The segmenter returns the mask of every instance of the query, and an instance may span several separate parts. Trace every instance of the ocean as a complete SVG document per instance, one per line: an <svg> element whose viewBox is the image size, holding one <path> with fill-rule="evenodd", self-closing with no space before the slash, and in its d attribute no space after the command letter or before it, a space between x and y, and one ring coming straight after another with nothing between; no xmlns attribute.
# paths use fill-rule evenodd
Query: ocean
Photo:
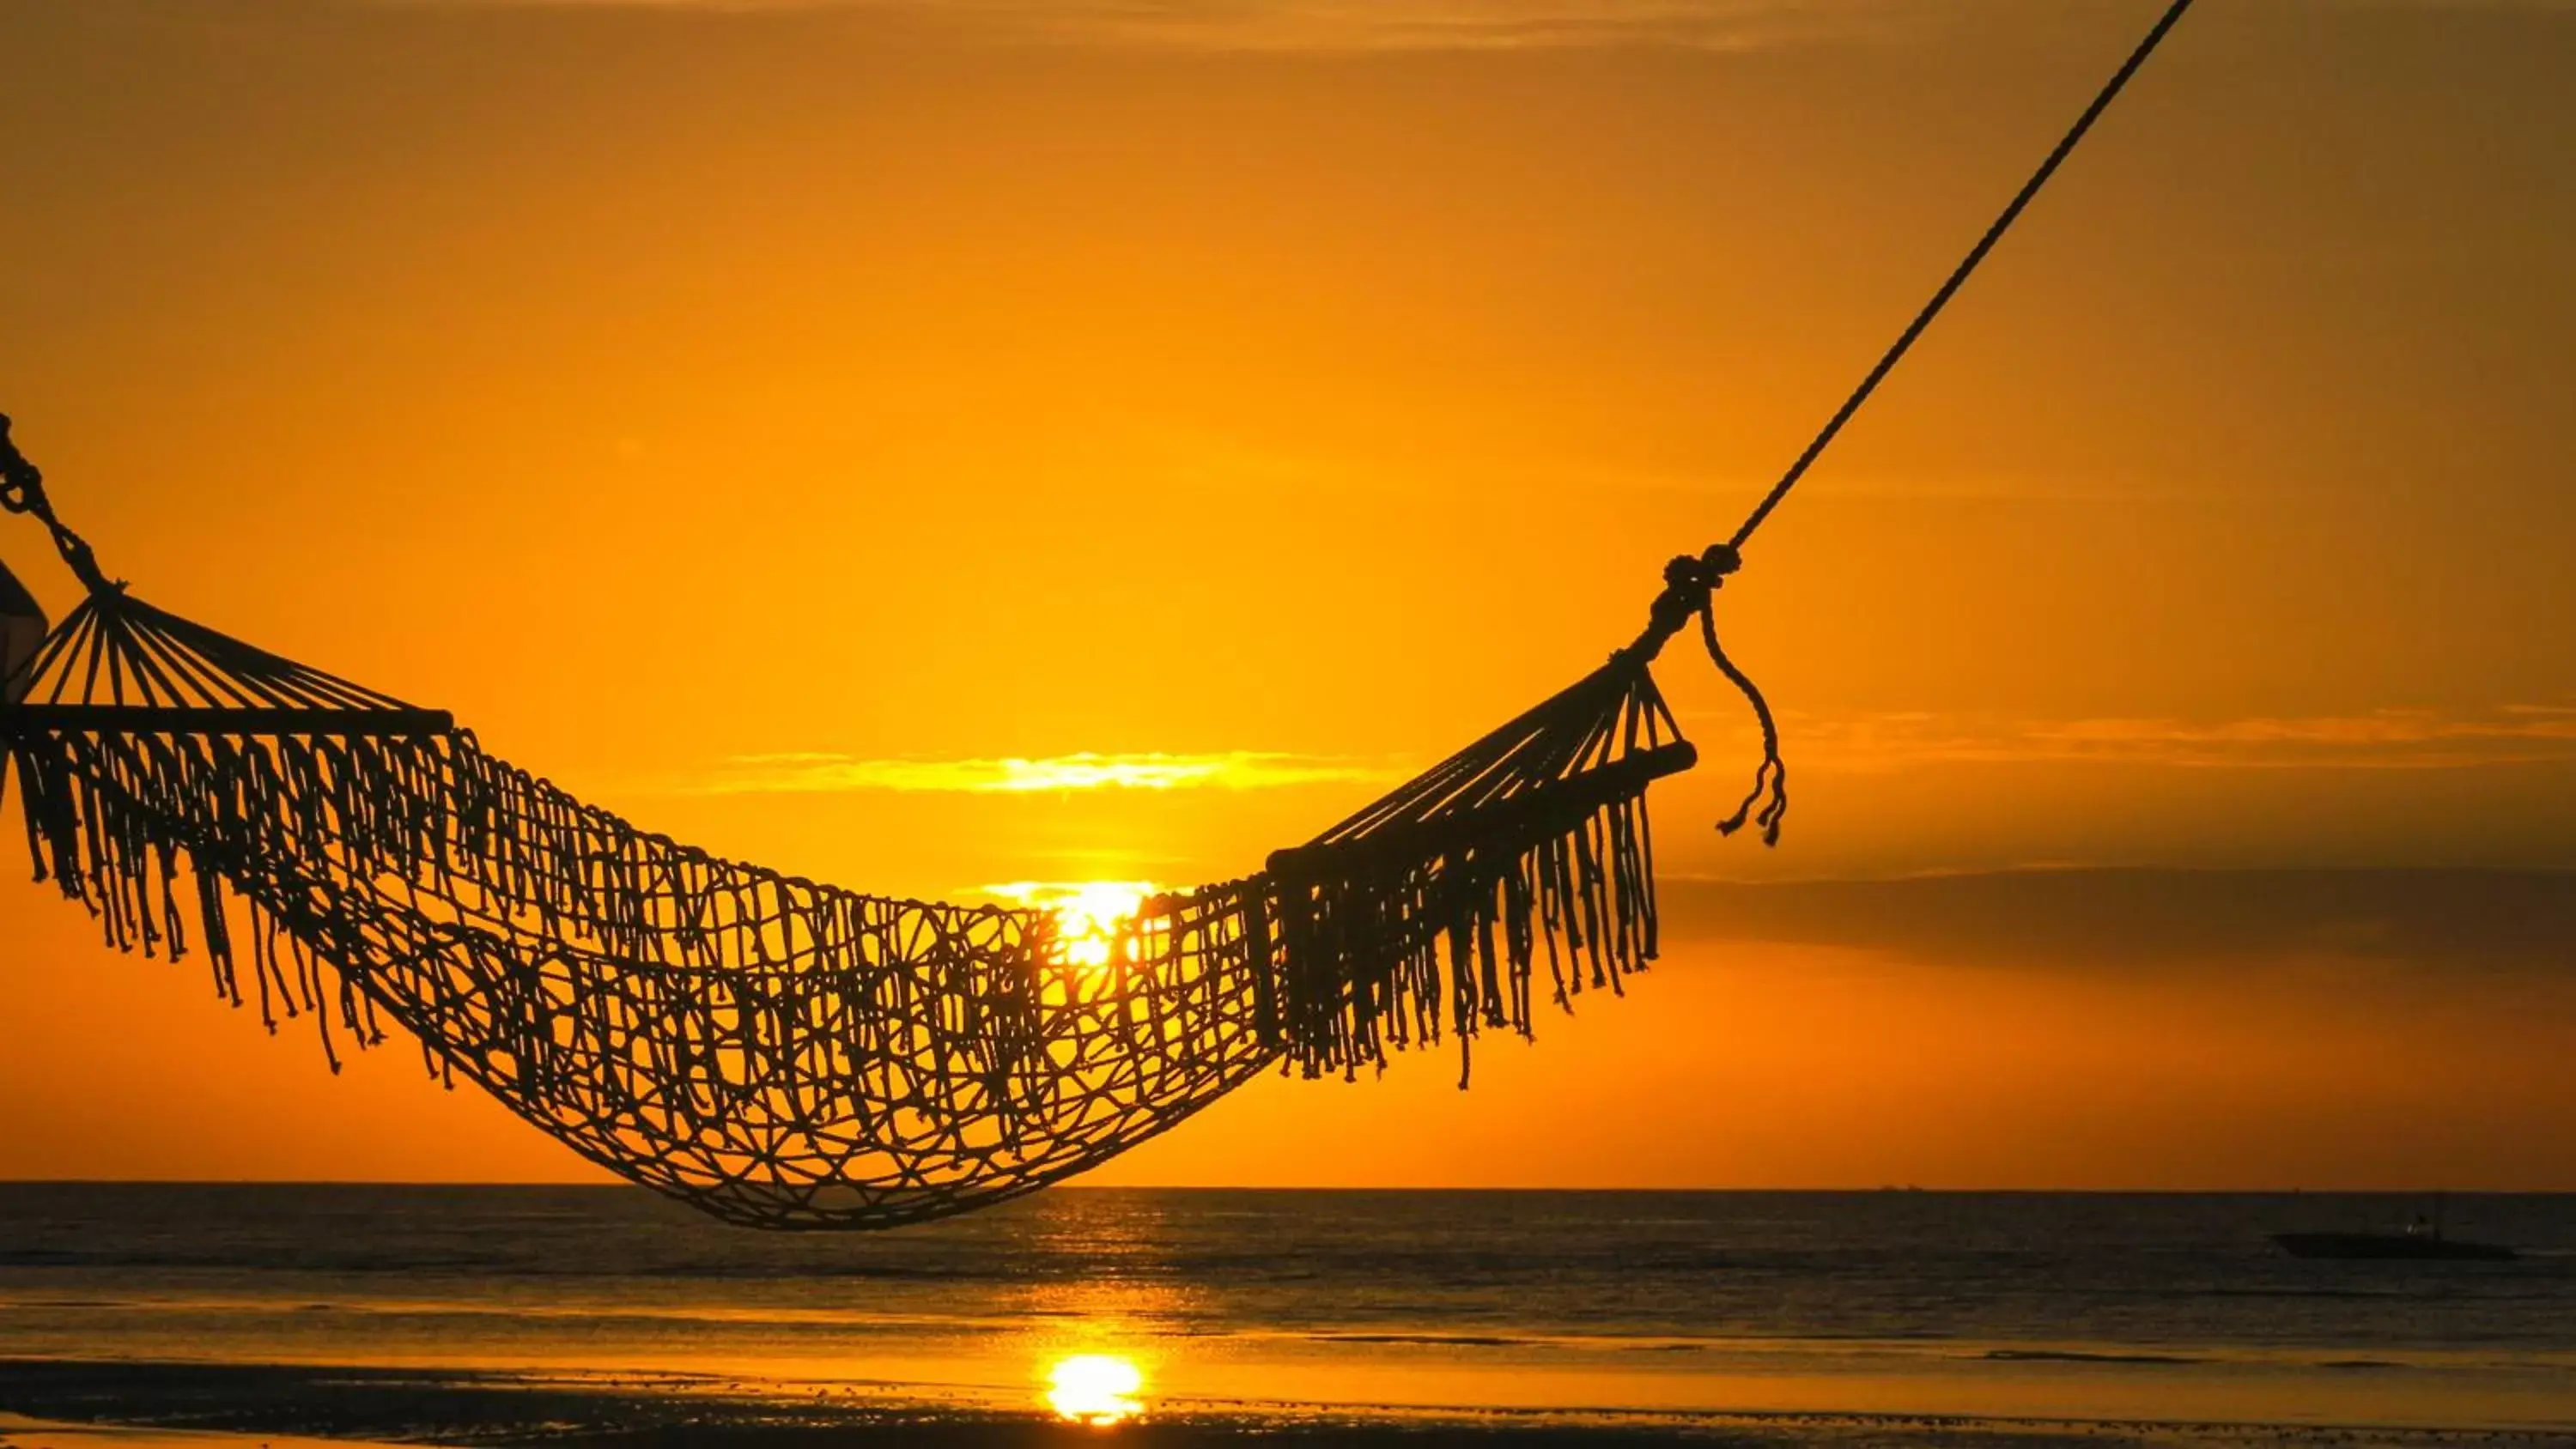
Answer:
<svg viewBox="0 0 2576 1449"><path fill-rule="evenodd" d="M680 1423L742 1435L890 1424L1023 1425L1090 1416L1101 1434L1157 1426L1448 1426L1457 1432L1708 1436L1791 1441L1976 1433L2131 1438L2464 1431L2576 1444L2576 1196L2453 1196L2442 1205L2451 1235L2516 1245L2513 1263L2373 1263L2293 1260L2268 1241L2275 1230L2388 1228L2436 1206L2416 1196L1640 1192L1268 1192L1059 1189L946 1223L879 1235L768 1235L724 1227L626 1188L0 1184L0 1414L0 1441L36 1444L26 1422L88 1420L444 1442L529 1442ZM1063 1402L1067 1363L1109 1376L1100 1413Z"/></svg>

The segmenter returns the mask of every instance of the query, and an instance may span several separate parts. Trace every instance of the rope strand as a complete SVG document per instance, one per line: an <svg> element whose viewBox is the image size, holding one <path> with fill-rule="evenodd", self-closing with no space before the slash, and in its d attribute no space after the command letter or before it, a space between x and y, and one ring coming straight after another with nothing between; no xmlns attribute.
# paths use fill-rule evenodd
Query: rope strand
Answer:
<svg viewBox="0 0 2576 1449"><path fill-rule="evenodd" d="M2195 1L2174 0L2168 9L1931 299L1728 541L1739 551L1779 505L1987 257Z"/></svg>
<svg viewBox="0 0 2576 1449"><path fill-rule="evenodd" d="M1666 587L1653 604L1647 629L1624 652L1651 661L1664 643L1696 617L1711 662L1748 699L1763 737L1763 756L1751 789L1735 813L1717 825L1720 832L1731 836L1750 822L1759 827L1765 846L1777 845L1787 808L1786 777L1775 720L1763 693L1723 649L1714 621L1714 594L1742 564L1741 550L1957 294L2193 4L2195 0L2173 0L2160 18L1950 275L1726 543L1670 561L1665 572Z"/></svg>

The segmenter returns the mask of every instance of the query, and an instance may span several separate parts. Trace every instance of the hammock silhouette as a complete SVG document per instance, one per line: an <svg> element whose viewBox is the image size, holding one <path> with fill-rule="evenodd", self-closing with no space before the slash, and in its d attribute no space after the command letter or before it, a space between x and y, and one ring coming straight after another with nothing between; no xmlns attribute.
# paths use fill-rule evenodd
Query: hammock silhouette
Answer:
<svg viewBox="0 0 2576 1449"><path fill-rule="evenodd" d="M1095 966L1057 952L1047 911L960 907L864 895L715 857L637 828L485 753L448 719L191 624L113 587L95 588L34 658L6 728L39 873L100 915L111 945L174 956L201 944L223 996L372 1044L389 1016L420 1040L440 1075L467 1077L592 1160L731 1221L770 1227L886 1226L956 1212L1057 1181L1162 1131L1282 1057L1310 1077L1382 1062L1387 1049L1531 1021L1533 968L1544 959L1551 1000L1616 982L1656 954L1645 784L1693 760L1634 650L1254 876L1148 900Z"/></svg>
<svg viewBox="0 0 2576 1449"><path fill-rule="evenodd" d="M1711 602L1748 539L1915 341L2193 1L2176 1L2040 169L1730 542L1671 561L1643 632L1590 674L1252 876L1152 898L1115 931L1106 962L1076 961L1045 910L945 905L862 894L723 859L642 830L488 754L448 716L280 657L146 603L106 576L0 425L0 506L43 523L86 597L21 660L7 656L8 628L41 618L32 600L0 569L0 792L14 771L37 875L97 916L110 946L173 957L202 948L225 999L317 1023L335 1071L340 1040L375 1044L388 1018L412 1034L442 1079L467 1078L595 1163L729 1221L768 1229L882 1228L968 1211L1074 1175L1172 1126L1269 1066L1349 1077L1402 1048L1453 1039L1462 1054L1482 1031L1530 1032L1542 979L1550 1003L1620 985L1659 951L1647 786L1695 763L1650 670L1665 643L1695 621L1710 657L1752 704L1765 747L1752 791L1722 831L1752 823L1776 843L1787 800L1776 730L1761 694L1720 648Z"/></svg>

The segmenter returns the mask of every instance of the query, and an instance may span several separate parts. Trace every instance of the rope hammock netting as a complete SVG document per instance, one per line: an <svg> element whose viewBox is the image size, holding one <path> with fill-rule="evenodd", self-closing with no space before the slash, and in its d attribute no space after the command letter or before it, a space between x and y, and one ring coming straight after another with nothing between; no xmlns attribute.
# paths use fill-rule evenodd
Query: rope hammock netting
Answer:
<svg viewBox="0 0 2576 1449"><path fill-rule="evenodd" d="M1722 827L1777 838L1788 801L1774 726L1761 694L1720 648L1711 601L1751 535L1892 369L2193 1L2176 0L2027 185L1729 543L1672 561L1644 632L1589 675L1252 876L1152 898L1115 930L1106 963L1072 963L1048 910L944 905L861 894L710 855L634 826L488 754L448 716L287 660L146 603L106 576L0 425L0 506L43 524L86 595L57 629L0 568L0 793L15 772L36 873L97 916L112 947L174 957L202 948L221 996L264 1017L313 1017L336 1070L340 1042L378 1043L390 1018L419 1040L433 1074L470 1080L592 1161L728 1221L767 1228L881 1228L968 1211L1077 1174L1165 1130L1270 1066L1346 1077L1447 1034L1462 1050L1483 1030L1531 1031L1539 991L1558 1006L1642 969L1659 950L1647 785L1695 763L1650 670L1665 643L1695 623L1710 657L1752 704L1765 744L1751 795Z"/></svg>

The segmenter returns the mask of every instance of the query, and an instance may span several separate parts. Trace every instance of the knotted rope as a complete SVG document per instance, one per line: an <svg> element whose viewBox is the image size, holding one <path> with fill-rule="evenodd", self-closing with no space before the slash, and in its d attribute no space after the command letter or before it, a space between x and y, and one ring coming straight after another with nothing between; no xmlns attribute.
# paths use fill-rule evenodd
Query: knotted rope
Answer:
<svg viewBox="0 0 2576 1449"><path fill-rule="evenodd" d="M1788 804L1775 720L1763 695L1747 675L1730 660L1719 640L1713 614L1713 592L1742 566L1742 549L1962 288L2196 1L2173 0L2142 40L1948 277L1728 540L1696 556L1677 556L1665 568L1666 588L1654 604L1648 629L1632 647L1651 659L1665 641L1696 614L1713 664L1744 694L1760 725L1765 751L1751 791L1735 813L1717 825L1721 833L1731 835L1744 826L1749 814L1761 828L1765 845L1776 845Z"/></svg>
<svg viewBox="0 0 2576 1449"><path fill-rule="evenodd" d="M10 437L10 418L0 414L0 511L31 516L47 528L59 553L87 590L94 594L110 591L115 587L102 572L88 543L58 519L46 494L41 471L22 454Z"/></svg>

